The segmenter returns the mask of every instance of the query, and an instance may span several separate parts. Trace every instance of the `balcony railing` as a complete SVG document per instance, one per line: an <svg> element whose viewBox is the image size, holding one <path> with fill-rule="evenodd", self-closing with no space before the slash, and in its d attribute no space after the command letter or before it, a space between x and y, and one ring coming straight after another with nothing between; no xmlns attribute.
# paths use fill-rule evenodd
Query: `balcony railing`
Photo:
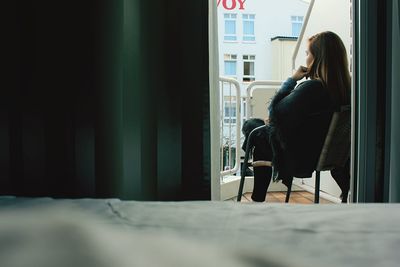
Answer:
<svg viewBox="0 0 400 267"><path fill-rule="evenodd" d="M241 144L244 137L241 132L242 121L251 118L264 118L268 117L267 108L270 100L275 94L282 82L280 81L256 81L246 84L244 89L245 94L241 94L242 90L238 81L232 78L220 77L219 81L220 95L220 172L221 180L225 176L238 174L240 170L240 157L243 152L241 150Z"/></svg>
<svg viewBox="0 0 400 267"><path fill-rule="evenodd" d="M239 153L240 145L241 123L242 116L241 115L241 92L240 85L236 79L222 77L219 79L220 97L221 102L220 105L220 163L221 177L234 174L239 170L240 155ZM233 151L235 155L233 156Z"/></svg>

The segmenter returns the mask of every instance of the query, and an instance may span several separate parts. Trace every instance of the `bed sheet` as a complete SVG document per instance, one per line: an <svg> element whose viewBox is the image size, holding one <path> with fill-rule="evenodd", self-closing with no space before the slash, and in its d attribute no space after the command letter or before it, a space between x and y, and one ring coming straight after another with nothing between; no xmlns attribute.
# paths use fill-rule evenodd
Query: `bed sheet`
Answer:
<svg viewBox="0 0 400 267"><path fill-rule="evenodd" d="M49 198L28 198L0 197L0 266L8 267L23 266L111 266L115 267L136 266L328 266L400 266L400 204L341 204L321 205L270 204L201 201L187 202L153 202L123 201L116 199L102 199L56 200Z"/></svg>

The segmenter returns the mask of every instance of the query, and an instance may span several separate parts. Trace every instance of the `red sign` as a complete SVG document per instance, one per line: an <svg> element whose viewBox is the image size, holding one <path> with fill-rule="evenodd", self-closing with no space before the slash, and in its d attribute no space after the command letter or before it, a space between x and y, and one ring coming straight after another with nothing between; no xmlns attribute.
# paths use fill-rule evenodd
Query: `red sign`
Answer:
<svg viewBox="0 0 400 267"><path fill-rule="evenodd" d="M244 10L244 3L247 1L245 0L217 0L217 7L222 3L223 8L227 10L235 10L233 9L238 8L240 10Z"/></svg>

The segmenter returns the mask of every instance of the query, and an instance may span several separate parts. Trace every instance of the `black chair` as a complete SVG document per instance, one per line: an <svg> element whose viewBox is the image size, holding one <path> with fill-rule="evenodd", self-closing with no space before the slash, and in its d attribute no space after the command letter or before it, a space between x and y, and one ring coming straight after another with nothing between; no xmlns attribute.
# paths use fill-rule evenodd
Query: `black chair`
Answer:
<svg viewBox="0 0 400 267"><path fill-rule="evenodd" d="M333 114L327 134L319 158L315 171L316 171L315 188L314 203L319 203L320 181L320 172L331 170L338 167L343 167L349 159L350 155L351 141L351 126L350 105L340 107L342 108ZM262 126L253 130L248 137L248 144L247 144L239 188L238 192L237 201L240 202L242 197L245 178L245 174L244 170L251 164L255 167L262 166L272 166L271 161L260 161L249 163L251 148L251 143L252 134L257 130L267 126ZM291 182L288 186L285 202L288 203L290 198L292 184Z"/></svg>

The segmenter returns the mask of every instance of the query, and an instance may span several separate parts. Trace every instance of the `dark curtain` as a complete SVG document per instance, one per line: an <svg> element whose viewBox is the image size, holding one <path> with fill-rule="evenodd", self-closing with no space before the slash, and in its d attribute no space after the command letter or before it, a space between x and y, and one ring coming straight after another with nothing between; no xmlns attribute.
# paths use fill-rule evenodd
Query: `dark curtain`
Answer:
<svg viewBox="0 0 400 267"><path fill-rule="evenodd" d="M8 6L10 13L5 40L10 57L8 64L10 73L7 78L11 85L2 91L0 113L0 195L69 198L90 197L103 198L114 197L124 199L149 200L169 200L210 199L210 153L208 59L208 1L164 0L90 0L84 1L20 1Z"/></svg>
<svg viewBox="0 0 400 267"><path fill-rule="evenodd" d="M354 173L354 183L353 202L398 202L398 171L399 143L397 142L399 130L398 115L399 90L398 85L398 64L400 60L398 50L399 29L398 25L398 0L377 1L371 0L353 0L355 15L353 40L354 44L355 70L353 77L356 83L355 100L355 120Z"/></svg>

